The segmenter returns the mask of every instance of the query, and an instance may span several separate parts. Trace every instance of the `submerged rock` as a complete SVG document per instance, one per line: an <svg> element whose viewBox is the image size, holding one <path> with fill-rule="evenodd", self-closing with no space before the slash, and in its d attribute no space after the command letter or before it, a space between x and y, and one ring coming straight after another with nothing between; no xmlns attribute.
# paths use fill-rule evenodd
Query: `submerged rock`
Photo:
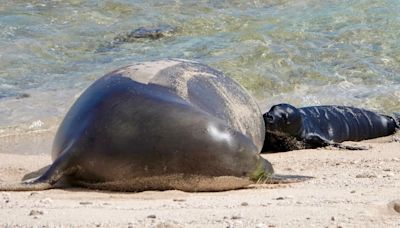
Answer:
<svg viewBox="0 0 400 228"><path fill-rule="evenodd" d="M141 27L130 32L116 36L114 39L115 44L116 43L121 42L119 43L128 42L134 42L139 40L140 39L159 39L163 37L170 36L176 31L176 27L166 26L161 26L159 27Z"/></svg>
<svg viewBox="0 0 400 228"><path fill-rule="evenodd" d="M112 41L106 44L101 46L98 50L98 51L102 52L116 47L120 45L125 43L129 43L138 42L146 40L157 40L166 37L172 36L177 30L177 28L172 26L166 25L161 25L163 26L151 27L140 27L129 32L123 33L116 35Z"/></svg>

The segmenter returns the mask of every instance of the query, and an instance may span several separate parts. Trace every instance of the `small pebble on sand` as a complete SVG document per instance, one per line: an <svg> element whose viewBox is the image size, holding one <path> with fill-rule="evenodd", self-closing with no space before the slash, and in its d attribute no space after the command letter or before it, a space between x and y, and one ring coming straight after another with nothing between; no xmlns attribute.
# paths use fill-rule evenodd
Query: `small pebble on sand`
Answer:
<svg viewBox="0 0 400 228"><path fill-rule="evenodd" d="M247 206L250 205L246 202L243 202L242 201L241 206Z"/></svg>
<svg viewBox="0 0 400 228"><path fill-rule="evenodd" d="M388 204L389 208L393 209L395 212L400 213L400 200L395 200L393 201Z"/></svg>
<svg viewBox="0 0 400 228"><path fill-rule="evenodd" d="M235 215L234 215L230 218L236 220L237 219L241 219L241 216Z"/></svg>
<svg viewBox="0 0 400 228"><path fill-rule="evenodd" d="M94 203L87 201L83 201L78 203L81 205L90 205Z"/></svg>
<svg viewBox="0 0 400 228"><path fill-rule="evenodd" d="M31 210L29 214L29 216L33 216L42 215L44 214L44 212L40 210Z"/></svg>
<svg viewBox="0 0 400 228"><path fill-rule="evenodd" d="M43 204L51 204L52 203L52 199L50 198L43 198L45 199L41 199L39 202Z"/></svg>
<svg viewBox="0 0 400 228"><path fill-rule="evenodd" d="M375 174L364 173L356 175L356 178L376 178L377 176Z"/></svg>

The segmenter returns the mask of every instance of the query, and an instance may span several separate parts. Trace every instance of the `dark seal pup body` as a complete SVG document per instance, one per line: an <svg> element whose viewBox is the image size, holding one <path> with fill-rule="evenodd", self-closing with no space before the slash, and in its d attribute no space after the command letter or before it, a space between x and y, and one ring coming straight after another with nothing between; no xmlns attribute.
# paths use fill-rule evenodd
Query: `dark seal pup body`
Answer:
<svg viewBox="0 0 400 228"><path fill-rule="evenodd" d="M165 60L134 64L109 73L96 81L84 92L72 106L61 124L55 137L52 154L53 164L41 175L18 184L1 185L0 190L36 190L52 188L62 181L70 184L99 189L129 191L177 189L188 191L213 191L240 188L252 183L260 178L274 173L271 164L260 156L265 131L262 116L256 103L241 86L220 72L200 63L183 60Z"/></svg>
<svg viewBox="0 0 400 228"><path fill-rule="evenodd" d="M394 133L398 126L395 119L389 116L378 114L374 112L358 108L342 106L319 106L296 108L288 104L279 104L273 106L268 112L263 115L266 128L266 140L262 151L285 151L309 148L314 148L331 145L341 146L338 143L345 141L357 141L386 136Z"/></svg>

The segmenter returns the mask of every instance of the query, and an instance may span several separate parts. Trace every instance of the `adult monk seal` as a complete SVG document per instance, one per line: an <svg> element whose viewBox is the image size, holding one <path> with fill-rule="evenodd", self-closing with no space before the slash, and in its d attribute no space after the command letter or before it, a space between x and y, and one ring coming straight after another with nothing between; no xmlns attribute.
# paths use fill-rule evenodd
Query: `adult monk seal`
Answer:
<svg viewBox="0 0 400 228"><path fill-rule="evenodd" d="M390 135L394 133L399 126L398 117L394 117L378 114L374 112L358 108L343 106L317 106L297 108L289 104L279 104L271 107L269 111L263 115L266 128L266 139L262 151L286 151L300 149L321 147L330 145L350 149L360 149L359 147L345 146L338 144L344 141L357 141Z"/></svg>
<svg viewBox="0 0 400 228"><path fill-rule="evenodd" d="M185 60L172 59L167 60L138 63L116 70L102 77L88 87L72 106L62 122L55 137L52 153L53 163L40 176L15 184L2 184L0 190L37 190L53 188L62 180L72 185L78 185L98 189L129 191L177 189L187 191L213 191L240 188L274 173L271 164L259 155L263 144L265 131L262 116L256 103L242 87L221 72L199 63Z"/></svg>

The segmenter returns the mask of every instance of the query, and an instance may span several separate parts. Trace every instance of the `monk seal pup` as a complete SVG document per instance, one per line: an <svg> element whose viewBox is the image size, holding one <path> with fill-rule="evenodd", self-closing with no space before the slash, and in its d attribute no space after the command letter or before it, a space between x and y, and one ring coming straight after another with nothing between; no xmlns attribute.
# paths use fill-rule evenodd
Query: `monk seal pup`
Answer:
<svg viewBox="0 0 400 228"><path fill-rule="evenodd" d="M100 78L85 90L72 106L62 122L55 137L52 152L53 163L40 175L16 184L2 184L0 190L39 190L57 187L62 182L97 189L128 191L157 190L177 189L187 191L216 191L240 188L271 175L273 171L272 165L259 154L263 145L265 130L262 115L255 101L241 86L221 72L200 63L184 60L173 59L138 63L116 70Z"/></svg>
<svg viewBox="0 0 400 228"><path fill-rule="evenodd" d="M262 151L287 151L291 150L322 147L330 145L347 149L363 149L359 147L345 146L338 143L345 141L358 141L385 136L392 134L399 128L398 122L399 118L395 116L393 117L358 108L343 106L317 106L297 108L289 104L279 104L271 107L269 111L263 115L266 128L266 139Z"/></svg>

